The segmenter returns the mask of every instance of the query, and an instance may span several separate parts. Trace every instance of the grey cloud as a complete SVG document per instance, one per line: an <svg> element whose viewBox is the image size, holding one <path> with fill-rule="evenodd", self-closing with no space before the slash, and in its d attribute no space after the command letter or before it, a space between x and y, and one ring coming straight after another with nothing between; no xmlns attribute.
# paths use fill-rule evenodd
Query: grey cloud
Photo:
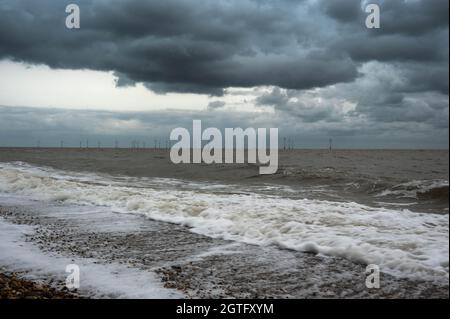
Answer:
<svg viewBox="0 0 450 319"><path fill-rule="evenodd" d="M392 35L384 35L368 39L366 35L362 34L358 34L350 36L345 35L337 40L333 48L340 51L346 51L351 56L353 60L362 62L374 60L377 61L406 61L427 62L440 61L444 66L446 59L448 62L448 41L444 40L445 34L438 33L427 36L411 37Z"/></svg>
<svg viewBox="0 0 450 319"><path fill-rule="evenodd" d="M448 29L449 19L448 11L449 9L449 2L440 0L412 1L401 1L380 0L371 2L379 4L383 11L381 18L381 22L384 26L380 30L381 33L400 33L412 36L424 34L437 29Z"/></svg>
<svg viewBox="0 0 450 319"><path fill-rule="evenodd" d="M128 87L135 86L136 84L136 82L132 80L125 74L117 72L114 72L114 76L116 77L115 82L116 86L119 87Z"/></svg>
<svg viewBox="0 0 450 319"><path fill-rule="evenodd" d="M366 15L361 5L364 1L348 0L328 1L324 0L319 2L324 12L336 21L335 27L339 30L339 36L334 39L329 47L334 50L348 54L353 61L363 63L375 61L397 64L403 64L404 76L408 78L409 88L405 88L406 91L418 91L435 90L448 95L448 62L449 58L448 25L448 1L437 0L399 1L378 0L369 2L379 4L381 13L381 29L368 29L363 27Z"/></svg>
<svg viewBox="0 0 450 319"><path fill-rule="evenodd" d="M280 141L285 136L291 136L295 141L297 147L326 147L331 136L338 147L353 148L371 147L416 148L444 148L448 146L448 127L436 127L427 122L384 122L380 123L363 119L354 119L342 125L342 122L302 122L288 112L268 113L177 111L133 112L83 111L55 109L16 107L0 107L0 146L36 146L39 140L41 146L58 147L62 139L65 146L78 147L81 141L84 147L87 140L94 148L99 141L103 147L114 147L116 139L121 147L129 147L133 141L139 141L141 145L153 146L155 141L161 141L163 146L168 139L171 130L177 127L192 128L192 119L202 120L202 127L216 127L222 130L227 127L278 127Z"/></svg>
<svg viewBox="0 0 450 319"><path fill-rule="evenodd" d="M270 92L263 94L256 99L256 104L262 106L273 106L276 111L281 112L298 119L303 123L328 122L338 122L342 121L342 114L340 114L340 109L339 105L335 105L332 101L328 101L325 103L319 103L311 99L303 99L301 93L287 90L283 91L277 87Z"/></svg>
<svg viewBox="0 0 450 319"><path fill-rule="evenodd" d="M419 0L415 1L395 0L372 0L368 1L354 0L336 0L332 1L326 0L320 0L322 10L330 17L340 22L347 24L351 24L354 29L363 30L360 26L365 21L366 15L364 9L364 4L375 4L379 5L381 14L380 18L382 27L376 30L364 31L370 32L374 35L387 34L399 34L411 36L422 35L440 29L448 29L449 19L448 11L450 2L441 0Z"/></svg>
<svg viewBox="0 0 450 319"><path fill-rule="evenodd" d="M256 103L259 105L264 105L280 107L288 103L289 101L289 97L286 93L281 91L279 87L275 87L272 91L261 95L256 99Z"/></svg>
<svg viewBox="0 0 450 319"><path fill-rule="evenodd" d="M403 87L403 91L412 92L437 91L442 93L448 95L449 91L449 74L448 63L447 66L440 64L427 64L423 65L415 64L408 64L404 69L403 73L406 80L406 85Z"/></svg>
<svg viewBox="0 0 450 319"><path fill-rule="evenodd" d="M404 122L427 123L436 127L442 127L442 118L444 117L448 124L448 119L445 115L449 105L448 100L448 88L444 88L446 82L448 86L448 80L441 79L436 80L434 84L431 80L435 74L432 70L422 67L412 66L409 64L399 64L395 66L387 64L372 63L365 68L365 77L361 78L356 84L356 91L348 95L353 94L353 100L357 103L355 113L366 116L376 122ZM442 87L442 91L435 88ZM439 84L440 80L444 81Z"/></svg>
<svg viewBox="0 0 450 319"><path fill-rule="evenodd" d="M448 127L448 93L433 89L434 84L426 80L433 71L422 68L412 66L408 63L395 65L385 63L373 62L364 65L360 70L361 76L353 83L339 84L335 86L316 90L303 91L274 89L256 98L256 104L263 106L272 106L275 111L296 119L303 123L314 123L318 122L339 123L344 126L348 125L352 126L364 119L367 125L371 123L425 123L437 129Z"/></svg>
<svg viewBox="0 0 450 319"><path fill-rule="evenodd" d="M222 95L225 88L270 85L299 90L353 81L358 76L357 69L360 63L372 60L386 60L439 61L447 63L441 49L449 42L444 38L448 33L448 17L438 9L449 5L446 0L404 2L395 5L383 1L388 21L380 36L374 36L363 27L359 17L362 11L360 1L322 1L316 4L302 1L276 1L262 0L200 1L174 0L159 1L115 0L79 0L82 16L80 30L67 30L64 26L65 15L64 8L70 1L50 1L5 0L0 7L2 18L0 22L0 57L32 63L43 63L55 68L91 69L114 71L118 76L118 86L142 82L156 92L176 91ZM420 32L414 30L420 28L435 34L430 40L423 38ZM358 23L349 27L348 22L356 19ZM417 17L417 26L408 20ZM339 23L335 31L331 21ZM418 15L424 9L424 17ZM403 19L394 19L397 14ZM364 45L369 40L374 42Z"/></svg>
<svg viewBox="0 0 450 319"><path fill-rule="evenodd" d="M221 108L222 108L227 104L223 101L213 101L209 102L207 109L208 108L209 110L213 110Z"/></svg>
<svg viewBox="0 0 450 319"><path fill-rule="evenodd" d="M333 0L335 1L322 0L321 3L322 6L327 15L341 22L352 22L356 21L361 20L363 16L361 8L361 0Z"/></svg>

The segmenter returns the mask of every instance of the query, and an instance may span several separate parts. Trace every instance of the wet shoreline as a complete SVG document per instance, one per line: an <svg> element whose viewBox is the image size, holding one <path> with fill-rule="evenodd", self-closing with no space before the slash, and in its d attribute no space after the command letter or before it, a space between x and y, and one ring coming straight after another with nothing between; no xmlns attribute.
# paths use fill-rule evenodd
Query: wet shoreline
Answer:
<svg viewBox="0 0 450 319"><path fill-rule="evenodd" d="M338 258L333 258L269 247L260 247L214 239L191 233L185 227L152 221L140 216L132 216L133 229L138 224L136 231L131 231L126 224L121 228L99 230L106 220L113 223L130 222L129 217L121 214L104 215L105 219L90 221L94 228L89 230L74 219L67 216L60 218L51 213L31 211L25 207L0 206L0 217L10 223L34 226L37 232L26 236L26 241L38 246L41 251L50 254L57 252L76 260L86 258L96 258L98 262L106 264L114 262L144 272L154 272L164 287L182 292L186 298L378 298L448 298L448 285L439 285L435 283L395 278L386 274L382 274L382 289L369 290L365 286L365 266ZM80 292L82 297L92 297L89 292Z"/></svg>
<svg viewBox="0 0 450 319"><path fill-rule="evenodd" d="M54 288L49 285L35 282L31 280L25 280L20 273L12 273L4 271L0 267L0 299L79 299L80 297L75 293L71 293L61 284L61 288Z"/></svg>

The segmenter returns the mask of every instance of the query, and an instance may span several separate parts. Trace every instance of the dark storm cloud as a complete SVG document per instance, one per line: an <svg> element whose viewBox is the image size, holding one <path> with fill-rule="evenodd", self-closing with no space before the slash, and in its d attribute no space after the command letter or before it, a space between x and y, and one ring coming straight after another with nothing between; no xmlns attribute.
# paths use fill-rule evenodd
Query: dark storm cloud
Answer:
<svg viewBox="0 0 450 319"><path fill-rule="evenodd" d="M406 85L403 87L403 91L408 92L416 92L437 91L448 96L449 90L449 73L448 64L447 66L440 64L427 64L423 65L419 64L410 64L405 68L404 72L405 78L407 81Z"/></svg>
<svg viewBox="0 0 450 319"><path fill-rule="evenodd" d="M375 34L400 34L413 36L422 35L440 29L448 29L449 17L448 13L449 5L449 1L437 0L415 0L411 1L403 0L372 0L368 1L352 0L321 0L320 3L323 11L330 17L340 22L345 23L353 24L354 27L359 28L366 18L363 8L363 3L379 4L382 13L381 18L382 28L371 32Z"/></svg>
<svg viewBox="0 0 450 319"><path fill-rule="evenodd" d="M84 68L115 71L119 76L117 85L129 85L131 81L143 82L154 91L205 92L221 96L223 88L234 86L248 87L262 85L272 85L301 89L353 80L357 74L355 65L352 61L318 46L313 55L305 40L300 2L284 1L200 1L170 0L162 1L86 0L80 1L82 26L80 30L66 30L64 26L64 9L68 1L17 1L8 0L1 6L0 35L0 57L35 63L43 63L56 68Z"/></svg>
<svg viewBox="0 0 450 319"><path fill-rule="evenodd" d="M209 120L211 126L244 127L283 127L284 133L313 140L319 136L327 143L329 136L341 136L365 146L370 142L390 141L392 145L423 147L430 145L448 147L448 101L449 83L448 0L374 0L369 2L379 4L381 9L381 28L369 30L365 26L366 13L360 0L321 0L315 1L273 0L77 0L27 0L0 0L0 57L28 63L42 63L54 68L89 69L115 72L117 86L128 87L138 82L158 93L174 92L203 93L225 97L216 99L206 106L210 112L163 112L124 114L120 113L59 111L21 109L16 114L12 109L0 108L2 136L24 136L21 140L30 140L40 134L55 139L67 132L67 136L111 136L121 134L130 138L144 134L167 137L167 127L188 126L193 117ZM266 114L225 111L226 88L270 86L263 90L256 89L245 98L253 99L256 105L273 107L274 113ZM65 29L65 6L73 1L81 7L81 30Z"/></svg>
<svg viewBox="0 0 450 319"><path fill-rule="evenodd" d="M449 9L449 2L440 0L412 1L404 1L376 0L378 1L370 1L381 5L383 9L382 22L384 27L379 31L382 33L389 34L398 33L412 36L421 35L440 29L448 29L449 19L448 11Z"/></svg>
<svg viewBox="0 0 450 319"><path fill-rule="evenodd" d="M363 14L361 10L360 0L335 0L333 1L325 0L320 1L324 11L331 17L341 22L352 22L359 21L363 18Z"/></svg>
<svg viewBox="0 0 450 319"><path fill-rule="evenodd" d="M382 1L382 28L372 33L364 28L364 12L359 1L349 0L310 2L302 1L236 0L225 1L187 0L146 1L130 0L29 1L23 0L3 0L0 6L0 57L33 63L43 63L55 68L89 69L114 71L118 76L117 84L123 87L140 81L156 92L177 91L221 95L224 88L269 85L299 90L352 81L358 76L357 69L360 63L372 60L390 61L406 59L413 61L441 61L444 65L448 54L446 37L448 33L448 16L445 9L448 5L447 0L399 1ZM67 30L64 26L66 5L71 2L79 3L81 10L81 30Z"/></svg>
<svg viewBox="0 0 450 319"><path fill-rule="evenodd" d="M401 61L411 61L423 63L432 62L441 62L444 66L448 58L448 42L444 38L449 32L441 33L442 32L416 37L393 35L383 35L371 38L369 42L366 35L362 33L350 36L345 36L341 37L334 43L333 48L340 51L347 51L353 60L361 62L369 61L373 60L390 62Z"/></svg>
<svg viewBox="0 0 450 319"><path fill-rule="evenodd" d="M436 0L425 1L383 0L366 1L366 3L374 3L379 4L381 12L381 29L368 29L363 27L366 15L362 9L361 2L357 0L339 0L333 1L321 0L320 4L323 12L336 21L335 27L339 30L339 35L329 47L334 50L348 54L353 61L363 63L370 61L376 61L390 63L394 66L402 63L405 69L403 73L408 86L403 89L410 92L430 90L448 94L448 62L449 58L448 25L448 1Z"/></svg>

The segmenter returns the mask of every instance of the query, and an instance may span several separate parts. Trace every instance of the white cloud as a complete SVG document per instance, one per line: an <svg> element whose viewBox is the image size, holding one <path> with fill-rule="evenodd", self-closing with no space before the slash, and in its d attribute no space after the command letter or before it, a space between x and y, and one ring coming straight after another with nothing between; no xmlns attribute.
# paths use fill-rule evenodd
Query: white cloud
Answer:
<svg viewBox="0 0 450 319"><path fill-rule="evenodd" d="M209 97L203 94L179 94L173 93L161 95L153 93L141 84L130 87L116 87L113 72L106 72L87 70L55 70L43 65L29 65L3 60L0 64L0 74L8 76L0 76L0 105L11 106L52 107L70 109L89 109L119 111L147 111L169 109L200 110L208 103Z"/></svg>

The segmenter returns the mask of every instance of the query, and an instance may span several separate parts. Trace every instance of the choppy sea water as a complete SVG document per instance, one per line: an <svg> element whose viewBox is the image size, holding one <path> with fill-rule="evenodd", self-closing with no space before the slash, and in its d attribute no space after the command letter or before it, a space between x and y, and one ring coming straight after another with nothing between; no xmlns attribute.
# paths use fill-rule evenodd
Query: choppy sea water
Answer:
<svg viewBox="0 0 450 319"><path fill-rule="evenodd" d="M238 244L247 244L274 249L284 249L296 252L309 252L327 257L336 257L360 264L378 264L383 272L397 278L418 279L433 282L448 282L449 232L448 205L442 204L442 194L448 193L448 181L443 178L419 179L395 179L384 182L385 188L372 188L363 195L344 197L350 192L356 193L361 192L362 177L352 183L347 179L335 178L332 183L318 183L319 177L312 181L307 179L302 185L295 185L290 181L286 183L241 183L234 181L202 181L177 178L130 176L122 174L63 169L57 169L47 166L14 161L0 163L0 192L3 198L12 197L34 202L44 205L57 205L62 213L65 207L72 211L79 206L81 211L89 211L81 217L94 220L101 210L131 216L143 216L151 220L186 227L189 232ZM299 170L292 172L285 166L281 177L299 174ZM426 202L423 213L416 203ZM338 181L349 188L336 187Z"/></svg>

